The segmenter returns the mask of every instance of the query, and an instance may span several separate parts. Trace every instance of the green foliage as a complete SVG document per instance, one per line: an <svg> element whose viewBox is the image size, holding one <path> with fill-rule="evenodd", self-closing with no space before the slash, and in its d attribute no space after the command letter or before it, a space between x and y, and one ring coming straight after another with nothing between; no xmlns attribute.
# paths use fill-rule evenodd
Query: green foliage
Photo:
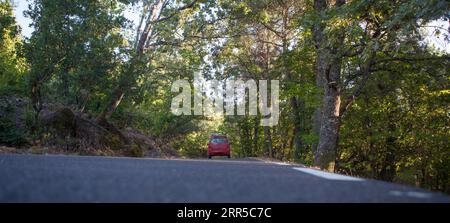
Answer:
<svg viewBox="0 0 450 223"><path fill-rule="evenodd" d="M179 151L180 155L184 157L206 157L207 153L207 143L210 137L206 134L208 133L196 132L192 132L182 139L173 142L173 145L176 150Z"/></svg>
<svg viewBox="0 0 450 223"><path fill-rule="evenodd" d="M121 69L122 59L126 53L124 47L127 43L120 30L126 27L127 22L121 14L123 6L115 1L56 1L37 0L26 13L33 21L33 25L35 30L26 45L26 52L27 58L31 65L30 78L30 85L45 89L39 96L68 105L73 105L83 111L89 110L94 113L100 111L100 105L109 91L117 82L117 76Z"/></svg>
<svg viewBox="0 0 450 223"><path fill-rule="evenodd" d="M144 150L137 145L134 144L127 150L126 155L132 157L144 157L145 153Z"/></svg>
<svg viewBox="0 0 450 223"><path fill-rule="evenodd" d="M440 62L431 63L417 62L412 67L408 64L400 67L396 65L389 70L396 70L396 76L389 72L380 72L375 80L368 86L364 97L357 100L349 114L343 121L341 132L342 141L341 146L341 159L346 165L343 170L374 178L382 178L382 173L386 165L385 161L388 154L388 139L393 136L395 140L395 149L392 153L395 157L395 165L391 167L396 169L397 173L394 180L399 182L415 184L432 189L448 191L448 133L448 124L449 120L448 113L443 109L448 103L448 94L445 90L449 80L445 78L446 72L444 66L440 66ZM395 128L389 129L392 124ZM428 72L431 68L432 74Z"/></svg>
<svg viewBox="0 0 450 223"><path fill-rule="evenodd" d="M15 110L13 106L8 105L4 106L3 103L0 107L0 144L11 146L21 146L27 143L27 135L25 131L17 125L17 115Z"/></svg>
<svg viewBox="0 0 450 223"><path fill-rule="evenodd" d="M15 20L11 3L9 0L2 0L0 3L0 94L2 95L23 94L25 90L24 77L24 73L27 68L24 59L21 54L22 44L22 40L20 36L20 29Z"/></svg>

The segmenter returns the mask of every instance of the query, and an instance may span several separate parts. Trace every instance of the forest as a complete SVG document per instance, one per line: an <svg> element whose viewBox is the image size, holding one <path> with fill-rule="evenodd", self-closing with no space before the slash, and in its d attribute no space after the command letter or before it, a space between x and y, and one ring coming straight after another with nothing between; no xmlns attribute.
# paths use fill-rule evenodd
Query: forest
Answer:
<svg viewBox="0 0 450 223"><path fill-rule="evenodd" d="M450 193L450 61L449 48L438 48L428 40L432 37L450 45L450 2L443 0L98 0L27 0L28 8L22 12L31 22L32 34L24 36L14 11L15 1L0 0L0 152L148 157L205 158L208 139L212 133L226 134L232 143L232 156L236 158L252 157L298 163L338 173L399 183ZM179 93L170 90L175 80L192 80L196 74L205 79L278 80L280 85L279 96L279 119L276 126L260 126L261 115L220 115L213 117L198 115L175 115L170 111L172 99Z"/></svg>

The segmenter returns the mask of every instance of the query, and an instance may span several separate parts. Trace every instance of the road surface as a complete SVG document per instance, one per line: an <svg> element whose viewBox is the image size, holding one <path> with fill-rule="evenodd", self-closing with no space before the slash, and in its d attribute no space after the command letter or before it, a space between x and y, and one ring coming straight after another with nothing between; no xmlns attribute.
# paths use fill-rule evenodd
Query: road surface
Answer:
<svg viewBox="0 0 450 223"><path fill-rule="evenodd" d="M250 160L172 160L102 157L43 155L24 155L0 154L0 202L190 202L450 202L450 198L440 193L435 193L415 188L372 180L342 176L296 166Z"/></svg>

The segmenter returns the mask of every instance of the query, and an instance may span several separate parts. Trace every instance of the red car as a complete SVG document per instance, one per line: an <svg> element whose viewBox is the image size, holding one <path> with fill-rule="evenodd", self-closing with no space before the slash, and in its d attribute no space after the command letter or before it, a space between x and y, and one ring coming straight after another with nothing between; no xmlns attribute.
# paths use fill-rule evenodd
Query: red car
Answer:
<svg viewBox="0 0 450 223"><path fill-rule="evenodd" d="M212 135L208 143L208 157L210 160L212 156L227 156L229 159L230 157L230 144L226 136L220 135Z"/></svg>

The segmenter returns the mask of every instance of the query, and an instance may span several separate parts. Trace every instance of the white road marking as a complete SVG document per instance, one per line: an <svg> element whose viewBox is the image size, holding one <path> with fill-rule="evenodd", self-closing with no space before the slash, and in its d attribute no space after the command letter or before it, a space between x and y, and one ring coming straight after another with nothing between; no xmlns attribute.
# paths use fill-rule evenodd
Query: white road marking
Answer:
<svg viewBox="0 0 450 223"><path fill-rule="evenodd" d="M407 191L407 196L418 198L422 198L423 199L432 197L433 196L429 193L426 193L413 191L409 191L408 193Z"/></svg>
<svg viewBox="0 0 450 223"><path fill-rule="evenodd" d="M393 190L395 191L390 191L389 194L393 196L405 196L417 198L424 199L432 197L432 194L428 193L413 191L409 191L405 192L399 191Z"/></svg>
<svg viewBox="0 0 450 223"><path fill-rule="evenodd" d="M352 181L364 181L364 179L360 178L353 177L337 174L312 169L308 168L304 168L294 167L293 169L309 174L319 177L324 178L330 180Z"/></svg>
<svg viewBox="0 0 450 223"><path fill-rule="evenodd" d="M266 163L270 163L283 166L290 166L290 164L289 163L275 162L268 162Z"/></svg>
<svg viewBox="0 0 450 223"><path fill-rule="evenodd" d="M393 196L403 196L403 192L399 191L389 191L389 194Z"/></svg>

